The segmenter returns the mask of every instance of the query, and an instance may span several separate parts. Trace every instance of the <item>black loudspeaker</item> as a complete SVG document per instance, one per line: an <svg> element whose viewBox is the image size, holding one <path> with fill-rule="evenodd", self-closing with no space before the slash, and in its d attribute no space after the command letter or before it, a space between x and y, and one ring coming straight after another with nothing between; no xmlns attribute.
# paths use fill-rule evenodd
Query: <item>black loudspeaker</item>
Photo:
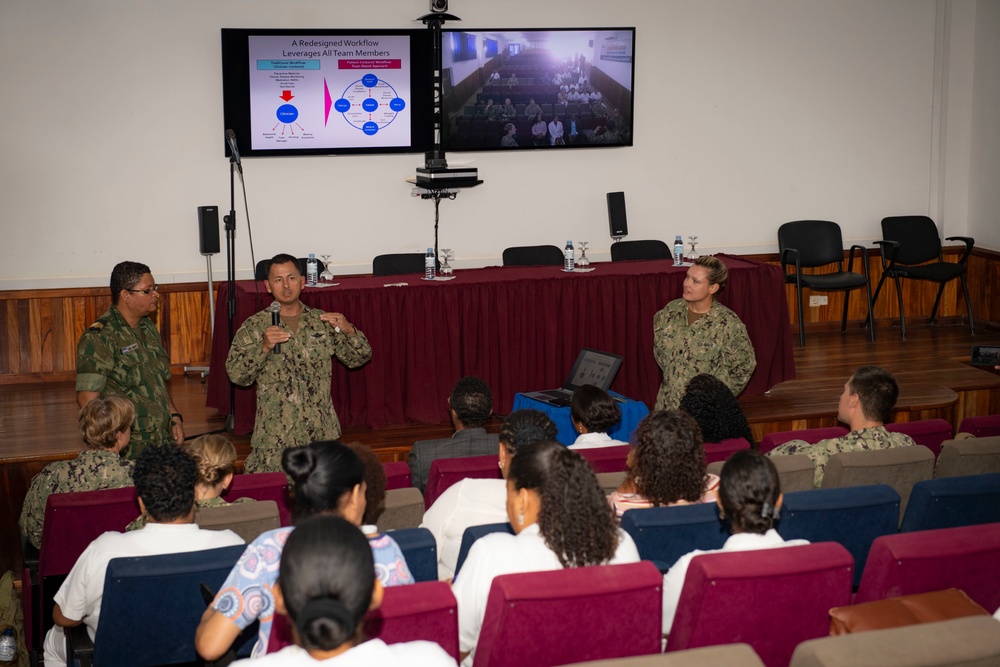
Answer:
<svg viewBox="0 0 1000 667"><path fill-rule="evenodd" d="M448 0L430 0L430 11L433 13L444 13L448 11Z"/></svg>
<svg viewBox="0 0 1000 667"><path fill-rule="evenodd" d="M614 238L623 237L628 235L627 219L624 192L608 192L607 197L608 212L610 235Z"/></svg>
<svg viewBox="0 0 1000 667"><path fill-rule="evenodd" d="M218 254L221 250L220 245L219 215L217 206L198 206L200 253L206 255Z"/></svg>

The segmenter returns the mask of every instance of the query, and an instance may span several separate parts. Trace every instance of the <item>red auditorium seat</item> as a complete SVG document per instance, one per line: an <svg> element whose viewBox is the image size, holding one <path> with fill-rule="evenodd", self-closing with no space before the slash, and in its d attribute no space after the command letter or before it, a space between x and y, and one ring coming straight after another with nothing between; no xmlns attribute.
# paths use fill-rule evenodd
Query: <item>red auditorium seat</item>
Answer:
<svg viewBox="0 0 1000 667"><path fill-rule="evenodd" d="M849 432L846 428L838 426L818 428L777 432L766 434L762 439L760 449L761 453L766 453L780 445L793 440L803 440L813 445L822 440L841 437Z"/></svg>
<svg viewBox="0 0 1000 667"><path fill-rule="evenodd" d="M466 478L477 478L500 479L501 475L498 464L498 459L496 455L439 459L432 461L424 494L425 507L429 508L440 495L452 485Z"/></svg>
<svg viewBox="0 0 1000 667"><path fill-rule="evenodd" d="M804 640L829 635L829 609L850 603L853 572L853 557L841 544L826 542L808 545L756 551L708 554L695 557L690 564L667 645L667 652L706 646L742 642L749 644L768 667L786 667L796 646Z"/></svg>

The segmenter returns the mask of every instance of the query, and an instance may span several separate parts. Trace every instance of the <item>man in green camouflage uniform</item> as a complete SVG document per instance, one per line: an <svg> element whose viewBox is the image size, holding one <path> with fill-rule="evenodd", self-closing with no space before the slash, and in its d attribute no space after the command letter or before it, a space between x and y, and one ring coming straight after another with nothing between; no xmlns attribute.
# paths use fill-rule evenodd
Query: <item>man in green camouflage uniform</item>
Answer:
<svg viewBox="0 0 1000 667"><path fill-rule="evenodd" d="M814 463L814 488L821 486L827 463L832 455L843 452L880 450L915 445L909 435L887 431L883 425L889 417L898 397L898 385L891 373L877 366L864 366L857 369L850 379L846 382L838 404L838 419L852 429L847 435L810 444L802 440L794 440L783 444L768 452L767 456L800 454L805 453Z"/></svg>
<svg viewBox="0 0 1000 667"><path fill-rule="evenodd" d="M724 264L714 256L700 257L689 269L684 282L683 297L671 302L654 316L654 356L663 373L663 379L658 393L654 411L677 408L688 382L697 375L704 373L711 374L727 385L736 396L744 389L756 367L755 353L744 326L736 314L724 306L714 301L714 296L724 285L728 277L728 272Z"/></svg>
<svg viewBox="0 0 1000 667"><path fill-rule="evenodd" d="M130 399L136 407L136 418L132 428L132 443L127 455L134 460L147 445L175 441L180 443L184 440L183 419L174 406L167 385L171 377L169 358L163 347L156 325L148 318L157 310L159 293L148 266L134 262L122 262L115 266L111 276L112 306L85 331L78 342L76 387L78 404L82 407L99 395L119 395Z"/></svg>
<svg viewBox="0 0 1000 667"><path fill-rule="evenodd" d="M328 313L305 306L299 299L303 285L303 279L297 261L290 255L281 254L272 258L265 285L280 306L281 326L272 325L272 313L265 309L247 319L236 334L228 355L226 367L230 380L241 387L257 383L257 407L251 443L252 450L245 463L245 472L281 471L281 455L285 448L306 445L313 441L335 439L342 433L333 405L330 388L333 355L351 369L360 366L371 358L371 348L364 334L353 327L341 313ZM280 344L280 352L273 349Z"/></svg>
<svg viewBox="0 0 1000 667"><path fill-rule="evenodd" d="M131 402L119 396L103 396L91 401L82 409L78 422L79 429L87 448L73 460L52 462L33 478L24 502L19 522L21 532L34 547L40 548L46 500L50 494L119 488L132 485L133 462L122 458L119 452L128 446L130 439L130 428L135 418L135 410Z"/></svg>

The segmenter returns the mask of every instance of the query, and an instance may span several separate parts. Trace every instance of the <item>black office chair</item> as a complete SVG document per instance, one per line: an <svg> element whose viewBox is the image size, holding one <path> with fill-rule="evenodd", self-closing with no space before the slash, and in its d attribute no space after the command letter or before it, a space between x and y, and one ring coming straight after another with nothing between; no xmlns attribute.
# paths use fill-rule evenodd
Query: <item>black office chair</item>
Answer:
<svg viewBox="0 0 1000 667"><path fill-rule="evenodd" d="M658 240L633 240L613 243L611 247L611 257L613 262L631 260L673 259L673 255L669 247L665 242Z"/></svg>
<svg viewBox="0 0 1000 667"><path fill-rule="evenodd" d="M798 300L799 337L801 346L805 345L804 330L803 287L815 291L845 291L845 295L842 322L842 332L846 331L850 291L864 287L866 293L871 339L874 343L876 337L873 314L873 302L871 292L866 249L859 245L852 245L850 249L847 271L843 270L843 242L840 226L832 221L802 220L782 224L778 230L778 236L780 259L786 282L795 284ZM836 263L836 271L831 273L813 274L802 273L802 269L826 266ZM863 274L853 272L853 266L855 249L859 251ZM786 268L794 264L794 274L788 274Z"/></svg>
<svg viewBox="0 0 1000 667"><path fill-rule="evenodd" d="M395 254L385 254L377 256L373 259L373 276L384 276L406 274L423 274L425 267L425 253L397 253Z"/></svg>
<svg viewBox="0 0 1000 667"><path fill-rule="evenodd" d="M937 226L928 216L896 216L883 218L881 223L884 240L876 242L881 248L883 272L875 291L873 302L877 300L886 277L891 277L895 283L900 315L901 336L905 341L905 321L900 278L930 281L938 283L939 287L931 313L930 323L934 324L939 303L946 283L959 277L963 289L969 322L970 334L974 334L974 324L970 300L965 278L967 269L966 262L974 247L974 238L961 236L946 237L948 241L959 240L966 244L965 252L957 263L945 262L942 255L942 247Z"/></svg>
<svg viewBox="0 0 1000 667"><path fill-rule="evenodd" d="M562 266L564 261L563 250L556 246L550 245L540 245L536 246L523 246L506 248L503 252L503 266L526 266L547 265Z"/></svg>
<svg viewBox="0 0 1000 667"><path fill-rule="evenodd" d="M258 261L255 267L255 280L262 281L267 279L270 262L270 258ZM307 258L298 258L297 260L301 274L306 277L306 266ZM318 274L324 272L326 267L322 260L317 259Z"/></svg>

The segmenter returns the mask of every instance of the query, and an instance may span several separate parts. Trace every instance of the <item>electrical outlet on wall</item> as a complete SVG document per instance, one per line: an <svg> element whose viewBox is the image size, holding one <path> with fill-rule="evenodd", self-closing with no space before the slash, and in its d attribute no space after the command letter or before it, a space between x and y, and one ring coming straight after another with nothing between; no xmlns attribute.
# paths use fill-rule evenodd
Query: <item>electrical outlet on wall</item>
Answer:
<svg viewBox="0 0 1000 667"><path fill-rule="evenodd" d="M809 307L816 307L828 305L828 296L824 295L812 295L809 299Z"/></svg>

